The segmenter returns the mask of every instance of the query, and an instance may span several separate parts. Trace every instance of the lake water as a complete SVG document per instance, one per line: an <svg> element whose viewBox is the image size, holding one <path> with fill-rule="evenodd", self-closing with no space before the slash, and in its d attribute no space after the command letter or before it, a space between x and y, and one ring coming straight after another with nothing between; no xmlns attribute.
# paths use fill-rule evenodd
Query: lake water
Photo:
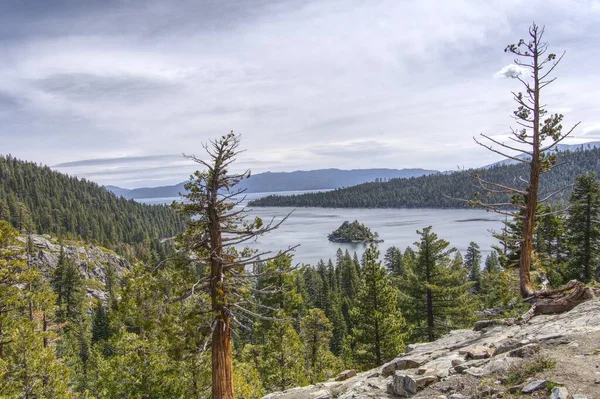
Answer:
<svg viewBox="0 0 600 399"><path fill-rule="evenodd" d="M346 220L351 221L357 220L378 233L383 242L378 244L382 256L389 247L396 246L403 249L420 239L416 231L430 225L438 236L446 240L464 254L470 242L475 241L481 248L484 260L493 245L497 243L489 231L502 229L504 216L482 210L468 209L367 209L319 208L257 207L249 210L248 218L261 217L265 223L274 218L276 222L292 212L288 219L276 230L260 238L248 246L261 250L270 250L276 252L298 244L301 246L295 250L294 263L316 264L319 259L334 259L337 249L356 251L360 256L365 248L365 244L343 244L328 242L327 235L336 229ZM149 204L170 203L178 198L156 198L137 200ZM247 195L247 201L267 195L272 193L255 193ZM287 195L293 192L280 192L276 194Z"/></svg>

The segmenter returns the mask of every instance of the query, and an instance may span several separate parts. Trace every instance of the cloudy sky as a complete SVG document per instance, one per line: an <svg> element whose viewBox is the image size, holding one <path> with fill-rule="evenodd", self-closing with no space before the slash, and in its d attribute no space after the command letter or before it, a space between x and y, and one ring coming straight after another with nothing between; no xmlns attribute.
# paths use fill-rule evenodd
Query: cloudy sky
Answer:
<svg viewBox="0 0 600 399"><path fill-rule="evenodd" d="M106 184L135 187L171 184L185 179L194 168L181 157L182 152L202 155L201 143L232 130L241 133L246 151L238 164L255 172L322 168L419 167L445 170L484 165L499 158L474 144L472 137L481 133L501 137L508 132L513 107L510 91L518 88L516 80L501 77L501 71L513 61L502 49L525 35L531 20L547 26L546 37L553 52L568 51L546 98L550 111L564 112L567 124L582 121L570 143L600 139L600 0L565 1L543 0L320 0L159 0L4 0L0 2L0 153L50 165L61 171Z"/></svg>

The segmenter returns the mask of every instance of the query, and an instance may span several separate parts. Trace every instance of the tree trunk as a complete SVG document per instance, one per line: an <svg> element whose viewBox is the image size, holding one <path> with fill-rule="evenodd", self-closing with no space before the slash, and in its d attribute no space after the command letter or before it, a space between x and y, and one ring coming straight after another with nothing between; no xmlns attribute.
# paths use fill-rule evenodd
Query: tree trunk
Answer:
<svg viewBox="0 0 600 399"><path fill-rule="evenodd" d="M519 265L520 289L521 295L525 298L530 296L535 292L531 280L530 272L533 246L533 240L535 224L535 216L537 208L538 199L539 177L541 172L540 157L540 93L540 88L537 34L536 33L535 44L533 55L534 92L533 117L532 154L529 185L527 190L525 216L524 215L522 236Z"/></svg>
<svg viewBox="0 0 600 399"><path fill-rule="evenodd" d="M434 326L433 303L433 299L431 290L428 288L426 289L427 301L427 312L428 334L428 338L430 342L434 341L435 339L434 330Z"/></svg>
<svg viewBox="0 0 600 399"><path fill-rule="evenodd" d="M223 254L222 230L221 221L217 207L219 186L218 182L221 164L217 160L209 191L208 207L211 256L210 262L211 268L211 277L210 284L212 308L216 315L212 339L212 399L233 399L232 348L230 319L226 308L227 304L226 289L224 282L225 278L222 258Z"/></svg>
<svg viewBox="0 0 600 399"><path fill-rule="evenodd" d="M590 241L591 235L591 196L592 195L588 194L586 200L586 222L584 244L583 274L583 278L584 282L589 283L592 277L591 268L591 245Z"/></svg>
<svg viewBox="0 0 600 399"><path fill-rule="evenodd" d="M233 386L232 363L232 346L229 316L223 311L220 318L217 319L212 338L212 399L234 399Z"/></svg>

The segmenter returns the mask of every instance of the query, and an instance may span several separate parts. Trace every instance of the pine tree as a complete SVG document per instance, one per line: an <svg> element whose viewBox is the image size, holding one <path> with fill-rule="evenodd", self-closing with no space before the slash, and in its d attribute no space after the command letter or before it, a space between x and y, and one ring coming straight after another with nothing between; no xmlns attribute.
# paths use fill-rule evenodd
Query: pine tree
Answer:
<svg viewBox="0 0 600 399"><path fill-rule="evenodd" d="M301 321L301 332L300 336L303 344L303 348L305 363L305 371L308 378L308 382L312 384L326 380L332 377L335 373L339 371L339 362L330 350L330 343L333 337L333 326L322 310L314 308L308 311Z"/></svg>
<svg viewBox="0 0 600 399"><path fill-rule="evenodd" d="M110 330L108 314L104 306L101 301L97 301L95 306L93 310L92 319L92 333L91 340L92 344L100 341L107 340L110 336Z"/></svg>
<svg viewBox="0 0 600 399"><path fill-rule="evenodd" d="M403 351L406 325L404 318L397 308L398 298L398 292L393 286L385 268L381 264L379 260L379 252L373 243L363 255L364 262L361 271L361 278L359 291L351 315L353 323L352 340L355 346L353 356L357 364L363 369L373 368L393 358Z"/></svg>
<svg viewBox="0 0 600 399"><path fill-rule="evenodd" d="M236 247L277 228L282 221L277 224L264 224L260 218L249 221L244 220L244 212L233 208L243 200L235 196L244 193L234 187L242 180L250 176L250 172L230 173L230 169L239 153L240 138L232 132L204 146L207 156L202 159L195 156L188 157L206 169L196 171L185 186L187 192L184 196L185 201L173 205L189 221L187 230L179 236L177 242L183 253L189 256L188 265L205 264L207 271L197 281L188 293L190 295L197 291L208 292L210 296L210 306L212 318L211 331L212 397L216 399L234 399L232 322L255 317L260 315L253 311L256 304L251 301L252 297L245 295L251 288L248 283L258 276L248 270L261 261L261 257L270 253L259 253L248 249L239 251ZM262 260L266 262L283 254L273 257ZM292 251L289 247L285 252Z"/></svg>
<svg viewBox="0 0 600 399"><path fill-rule="evenodd" d="M282 322L274 323L267 335L267 343L263 346L261 372L263 383L268 391L280 391L296 386L305 385L307 381L304 369L303 352L302 343L298 335L291 322Z"/></svg>
<svg viewBox="0 0 600 399"><path fill-rule="evenodd" d="M501 266L498 257L497 252L493 250L486 258L485 260L485 264L484 269L489 272L494 272L499 271L501 270Z"/></svg>
<svg viewBox="0 0 600 399"><path fill-rule="evenodd" d="M24 253L21 242L17 241L18 232L5 221L0 221L0 397L45 398L71 398L72 394L68 387L69 370L57 360L54 351L48 344L55 335L47 329L47 318L52 314L55 297L43 282L41 273L23 258Z"/></svg>
<svg viewBox="0 0 600 399"><path fill-rule="evenodd" d="M402 252L397 247L393 246L386 251L384 258L384 263L386 268L390 274L394 277L401 277L405 276L405 269L404 265Z"/></svg>
<svg viewBox="0 0 600 399"><path fill-rule="evenodd" d="M581 175L577 180L570 201L568 227L568 233L570 246L569 255L569 272L570 278L579 279L584 282L590 282L594 276L594 268L600 260L600 182L596 180L595 173Z"/></svg>
<svg viewBox="0 0 600 399"><path fill-rule="evenodd" d="M468 280L474 283L475 292L479 291L481 283L481 253L479 245L475 242L471 242L468 247L466 252L464 264L465 268L469 271Z"/></svg>
<svg viewBox="0 0 600 399"><path fill-rule="evenodd" d="M470 291L472 282L465 282L468 271L463 267L456 267L456 262L450 257L457 250L454 248L448 249L449 243L443 239L439 239L430 226L416 232L421 236L421 240L415 243L417 250L417 258L413 267L408 272L407 279L400 282L401 294L401 305L403 313L411 327L411 339L419 341L425 340L432 341L443 335L452 329L470 326L474 318L474 311L477 305L474 295Z"/></svg>

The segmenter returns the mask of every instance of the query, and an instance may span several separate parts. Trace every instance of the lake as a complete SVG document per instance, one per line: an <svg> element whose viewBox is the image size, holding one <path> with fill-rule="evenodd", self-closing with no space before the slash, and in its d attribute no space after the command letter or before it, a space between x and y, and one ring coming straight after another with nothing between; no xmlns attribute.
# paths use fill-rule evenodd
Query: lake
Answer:
<svg viewBox="0 0 600 399"><path fill-rule="evenodd" d="M346 220L351 221L357 220L366 225L385 242L377 244L382 256L389 247L394 246L404 249L419 239L416 231L430 225L438 236L446 240L464 254L470 242L475 241L481 248L484 259L490 252L492 245L497 244L497 240L492 237L490 231L494 230L499 231L503 225L504 216L482 210L468 209L376 209L314 208L258 207L249 210L248 218L261 217L265 223L274 218L276 222L292 212L288 219L276 230L267 235L259 238L248 246L261 250L270 250L275 252L299 244L294 255L294 263L316 264L320 259L334 259L337 249L356 251L360 256L365 248L365 244L351 244L333 243L327 240L327 235L336 229ZM149 204L170 203L178 198L155 198L137 200ZM246 201L268 195L273 193L252 193L247 195ZM297 194L301 192L278 192L282 195Z"/></svg>

